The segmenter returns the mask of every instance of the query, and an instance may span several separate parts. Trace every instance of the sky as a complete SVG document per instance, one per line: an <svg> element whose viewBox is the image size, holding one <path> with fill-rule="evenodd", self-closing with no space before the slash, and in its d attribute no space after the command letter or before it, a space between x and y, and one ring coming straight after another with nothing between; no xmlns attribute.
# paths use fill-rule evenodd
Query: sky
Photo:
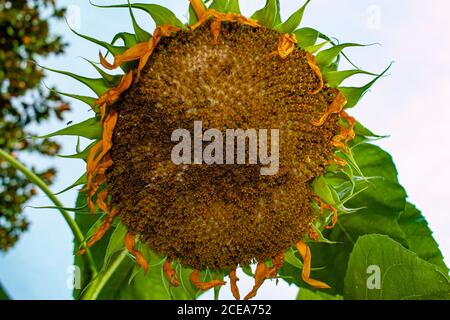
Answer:
<svg viewBox="0 0 450 320"><path fill-rule="evenodd" d="M410 199L424 214L445 257L447 264L450 264L450 215L448 201L450 194L448 183L450 179L450 140L448 136L450 125L450 65L448 61L450 54L449 16L450 2L446 0L435 0L425 5L423 1L415 0L339 0L312 0L302 24L316 29L343 42L372 43L380 44L364 48L347 49L348 53L360 68L379 73L391 62L395 62L388 76L379 81L351 114L376 133L390 137L378 143L392 155L398 168L400 181L407 191ZM51 205L44 196L40 195L30 202L24 211L31 223L30 229L10 252L0 255L0 281L13 299L71 299L72 236L69 229L57 211L34 209L30 207ZM69 7L68 22L79 31L99 39L110 40L119 31L133 31L127 9L99 9L91 6L87 0L59 0L59 4ZM53 31L62 35L70 45L64 56L40 61L44 65L89 76L96 76L95 72L80 56L96 60L99 48L71 33L66 24L62 22L51 25ZM52 188L55 192L64 189L79 177L85 169L81 161L73 160L28 157L21 160L39 167L55 166L58 170L58 177ZM298 289L281 283L276 287L274 283L268 282L259 290L258 299L294 299ZM45 81L47 85L56 85L60 91L89 95L91 91L71 79L49 72ZM167 6L183 21L187 20L187 0L158 1L154 0L141 0ZM71 113L66 116L67 121L79 122L85 120L90 114L89 108L73 100ZM265 0L241 0L241 9L247 17L264 5ZM285 19L302 5L304 1L290 0L281 0L282 15ZM62 154L73 154L75 147L75 138L58 138L63 146ZM65 126L57 121L33 129L40 134L48 133ZM71 191L59 196L66 207L74 207L77 191ZM154 24L146 15L135 12L142 27L150 31L154 29ZM358 85L367 82L368 78L361 77L348 81L345 85ZM252 281L239 281L242 292L251 291ZM114 4L127 2L114 0L96 2ZM232 298L224 288L222 298Z"/></svg>

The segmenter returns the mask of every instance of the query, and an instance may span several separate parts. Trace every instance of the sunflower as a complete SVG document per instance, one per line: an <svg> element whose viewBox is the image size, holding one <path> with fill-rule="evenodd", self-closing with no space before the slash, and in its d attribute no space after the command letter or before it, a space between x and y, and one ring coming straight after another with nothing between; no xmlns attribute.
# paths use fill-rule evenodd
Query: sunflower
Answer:
<svg viewBox="0 0 450 320"><path fill-rule="evenodd" d="M345 48L363 45L351 43L338 44L317 30L299 27L309 0L284 23L280 16L279 1L268 0L264 7L248 18L241 14L238 0L215 0L207 6L202 0L191 0L189 24L183 24L169 9L153 4L132 4L96 6L106 8L129 8L135 33L119 33L111 44L74 32L106 49L108 53L99 55L101 67L92 63L102 77L91 79L68 72L49 69L69 76L85 84L96 93L97 98L62 93L89 104L95 112L95 117L52 134L78 135L95 141L76 156L87 161L86 173L71 187L82 185L91 212L101 210L106 216L96 231L79 250L81 255L103 237L114 221L120 221L128 230L123 243L146 273L150 264L136 244L144 244L165 258L163 272L172 287L180 284L174 265L192 268L190 282L202 291L225 285L223 279L202 280L201 273L205 270L219 270L228 275L234 297L240 299L236 269L256 264L254 288L244 298L253 298L266 279L277 278L285 260L285 254L295 252L301 259L303 281L315 288L328 289L328 284L311 278L311 252L307 244L311 241L326 241L321 231L335 227L340 215L353 212L344 205L354 194L354 187L338 194L330 185L325 175L344 175L353 185L359 170L353 158L350 144L361 125L345 111L355 106L372 84L385 73L378 76L359 69L338 71L338 65ZM231 129L271 128L280 130L280 165L278 173L272 176L259 175L261 165L176 165L171 160L171 133L178 128L188 128L192 133L194 121L202 121L205 128ZM139 27L134 17L132 9L139 9L148 13L157 24L153 34ZM363 87L339 87L344 80L358 74L377 76ZM113 75L105 71L120 68L124 71L122 75ZM123 46L115 44L122 39Z"/></svg>

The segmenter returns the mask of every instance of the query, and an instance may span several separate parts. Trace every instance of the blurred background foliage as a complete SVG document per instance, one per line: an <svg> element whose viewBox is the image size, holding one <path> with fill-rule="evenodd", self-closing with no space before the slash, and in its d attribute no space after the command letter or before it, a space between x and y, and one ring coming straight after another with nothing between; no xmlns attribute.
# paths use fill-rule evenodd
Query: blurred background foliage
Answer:
<svg viewBox="0 0 450 320"><path fill-rule="evenodd" d="M46 88L43 83L44 73L34 61L53 55L59 55L63 53L66 46L61 37L50 33L49 24L52 19L60 19L64 17L65 9L58 7L54 0L16 0L12 1L0 0L0 148L16 157L20 157L21 153L36 153L42 155L52 156L59 152L60 146L55 142L48 139L35 142L25 138L33 135L30 129L54 117L62 120L63 113L69 110L68 104L55 92ZM0 250L6 251L16 243L21 233L27 230L28 223L25 217L21 215L23 204L37 193L30 183L14 169L0 159ZM47 168L43 170L32 170L48 184L52 184L56 171L52 168Z"/></svg>

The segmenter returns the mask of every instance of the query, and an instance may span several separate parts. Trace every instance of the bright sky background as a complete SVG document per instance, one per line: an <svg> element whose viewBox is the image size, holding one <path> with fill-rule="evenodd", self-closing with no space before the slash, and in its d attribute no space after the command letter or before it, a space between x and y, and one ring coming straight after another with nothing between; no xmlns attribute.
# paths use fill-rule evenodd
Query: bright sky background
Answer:
<svg viewBox="0 0 450 320"><path fill-rule="evenodd" d="M389 77L382 79L352 113L364 124L378 134L390 134L390 138L379 143L392 154L397 165L401 182L408 192L411 201L423 211L449 264L450 260L450 215L448 202L450 198L450 140L447 135L450 128L450 63L450 44L449 23L450 2L446 0L435 0L425 5L422 0L340 0L312 0L302 25L317 28L326 34L337 38L342 42L379 43L383 45L346 50L360 68L380 73L391 61L395 61ZM71 281L68 269L72 264L72 236L68 227L56 211L25 208L25 212L31 223L30 231L24 235L16 247L7 254L0 254L0 281L14 299L71 299L71 292L66 283ZM58 0L60 4L70 7L72 14L69 19L73 25L78 25L80 32L109 41L118 31L132 31L130 18L126 9L100 9L90 6L88 1ZM57 23L52 30L62 35L71 44L63 57L41 61L47 66L71 71L88 76L97 76L92 69L80 56L96 60L99 48L73 35L64 23ZM38 167L54 166L58 168L58 178L52 189L56 192L68 186L80 176L84 169L82 163L75 160L26 158L27 163L33 163ZM294 299L298 289L280 283L277 287L268 281L258 295L258 299ZM90 94L89 90L78 83L62 76L50 74L45 83L55 85L62 91L80 94ZM187 20L187 0L158 1L142 0L165 5L174 11L183 21ZM89 114L89 107L73 101L73 110L67 118L75 123L86 119ZM264 5L265 0L241 0L244 14L248 16ZM304 3L300 0L281 0L284 19ZM75 139L62 137L63 154L74 154ZM73 207L77 192L71 191L59 197L67 207ZM146 15L135 12L141 25L150 31L154 29L154 25ZM63 127L64 123L56 122L36 129L40 133L48 133ZM51 205L44 196L38 196L32 201L31 206ZM240 281L241 292L250 291L252 281ZM96 0L100 4L126 3L126 0ZM346 84L362 84L369 79L360 78ZM224 289L221 298L231 298L228 290Z"/></svg>

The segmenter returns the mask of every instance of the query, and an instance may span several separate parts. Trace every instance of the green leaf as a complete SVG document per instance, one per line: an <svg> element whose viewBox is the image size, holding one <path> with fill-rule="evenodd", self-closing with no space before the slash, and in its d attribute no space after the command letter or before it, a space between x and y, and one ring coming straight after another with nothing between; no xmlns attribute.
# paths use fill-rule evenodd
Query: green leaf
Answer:
<svg viewBox="0 0 450 320"><path fill-rule="evenodd" d="M450 299L450 283L448 277L436 266L421 259L414 253L408 250L388 237L379 235L369 235L359 238L351 254L345 279L344 298L354 300L399 300L412 299L416 300L439 299ZM370 289L370 284L374 284L369 276L377 276L367 269L372 266L380 269L380 289Z"/></svg>
<svg viewBox="0 0 450 320"><path fill-rule="evenodd" d="M278 24L277 21L277 17L279 17L279 5L276 0L267 0L266 5L261 9L255 12L251 17L253 19L257 20L263 26L265 26L269 28L273 28ZM281 18L280 21L281 23Z"/></svg>
<svg viewBox="0 0 450 320"><path fill-rule="evenodd" d="M331 71L323 74L326 82L329 87L335 88L339 87L342 83L344 81L352 76L361 74L366 75L376 76L378 75L362 70L357 69L355 70Z"/></svg>
<svg viewBox="0 0 450 320"><path fill-rule="evenodd" d="M437 243L433 237L432 232L428 226L427 222L419 210L411 203L407 203L405 210L401 215L399 222L402 229L405 233L407 238L408 248L417 254L422 259L437 266L446 274L448 274L449 270L444 261L444 259Z"/></svg>
<svg viewBox="0 0 450 320"><path fill-rule="evenodd" d="M282 33L293 33L301 23L305 10L307 6L311 0L307 0L306 2L300 9L290 16L290 18L285 22L276 26L275 27L275 31L276 30Z"/></svg>
<svg viewBox="0 0 450 320"><path fill-rule="evenodd" d="M300 288L299 292L296 298L298 300L306 301L325 300L343 300L343 297L339 295L331 295L321 291L317 291L315 292L309 289L305 288Z"/></svg>
<svg viewBox="0 0 450 320"><path fill-rule="evenodd" d="M9 296L8 295L4 289L3 288L0 282L0 300L10 300Z"/></svg>
<svg viewBox="0 0 450 320"><path fill-rule="evenodd" d="M391 63L384 71L373 80L364 86L360 87L339 87L339 91L340 90L342 94L344 94L347 99L347 103L344 109L348 109L352 108L358 104L358 103L361 99L378 80L386 74L392 65Z"/></svg>
<svg viewBox="0 0 450 320"><path fill-rule="evenodd" d="M296 37L298 47L305 49L306 48L314 46L316 44L319 34L320 33L316 30L311 28L305 27L306 28L301 28L295 31L294 33Z"/></svg>
<svg viewBox="0 0 450 320"><path fill-rule="evenodd" d="M50 134L38 137L35 137L35 139L44 139L53 137L58 136L77 136L82 137L93 140L96 139L100 139L102 135L102 126L99 117L94 117L77 124L75 124Z"/></svg>
<svg viewBox="0 0 450 320"><path fill-rule="evenodd" d="M350 47L361 47L365 46L365 45L354 43L346 43L342 44L336 45L329 49L322 51L317 54L316 61L317 65L321 68L328 66L334 62L335 60L344 49Z"/></svg>
<svg viewBox="0 0 450 320"><path fill-rule="evenodd" d="M154 4L132 3L130 7L142 10L149 14L152 18L157 26L162 26L168 24L178 27L182 29L186 29L186 27L176 16L173 12L166 8L162 6ZM104 6L106 5L102 5L92 4L95 6L101 8L129 8L129 4L110 5Z"/></svg>

